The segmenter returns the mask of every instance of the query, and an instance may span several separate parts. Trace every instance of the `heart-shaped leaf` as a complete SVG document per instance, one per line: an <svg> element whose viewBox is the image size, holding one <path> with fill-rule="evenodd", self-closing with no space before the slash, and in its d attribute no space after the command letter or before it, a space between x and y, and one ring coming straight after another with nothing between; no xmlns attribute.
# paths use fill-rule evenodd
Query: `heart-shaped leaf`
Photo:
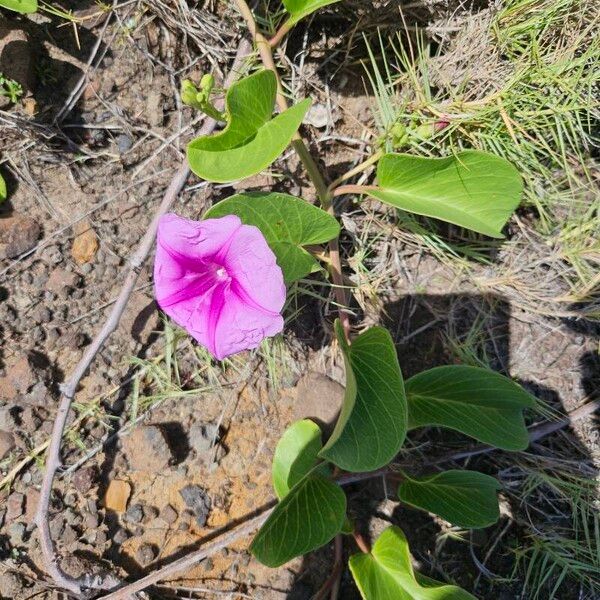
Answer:
<svg viewBox="0 0 600 600"><path fill-rule="evenodd" d="M349 347L346 342L340 324L336 320L336 334L344 355L346 374L346 389L341 412L332 435L319 455L345 470L354 472L375 470L388 463L398 452L405 438L407 426L407 409L403 380L394 345L389 332L381 327L372 327L356 338Z"/></svg>
<svg viewBox="0 0 600 600"><path fill-rule="evenodd" d="M296 557L307 553L326 544L336 535L342 531L346 518L346 496L339 486L320 474L312 472L296 484L276 507L254 539L250 547L252 554L263 564L270 567L277 567Z"/></svg>
<svg viewBox="0 0 600 600"><path fill-rule="evenodd" d="M511 380L495 372L477 367L455 365L438 367L415 375L406 382L409 422L410 429L422 426L433 425L455 429L480 441L505 450L524 450L528 444L528 435L523 416L523 409L535 407L535 399L522 388Z"/></svg>
<svg viewBox="0 0 600 600"><path fill-rule="evenodd" d="M477 600L472 595L457 586L441 583L413 571L408 543L402 531L397 527L392 526L383 531L375 543L371 553L357 554L350 557L349 566L355 581L364 600Z"/></svg>
<svg viewBox="0 0 600 600"><path fill-rule="evenodd" d="M290 16L287 22L288 27L295 24L299 21L313 12L328 5L339 2L339 0L283 0L284 7Z"/></svg>
<svg viewBox="0 0 600 600"><path fill-rule="evenodd" d="M0 0L0 6L17 12L22 14L31 13L35 12L38 8L38 4L37 0Z"/></svg>
<svg viewBox="0 0 600 600"><path fill-rule="evenodd" d="M263 70L240 80L230 87L226 96L226 112L228 119L228 125L223 131L214 135L197 138L188 145L187 152L189 164L194 173L206 180L216 182L228 182L244 178L260 172L272 163L281 153L289 143L299 126L311 103L310 99L306 99L276 116L272 117L277 87L276 75L270 70Z"/></svg>
<svg viewBox="0 0 600 600"><path fill-rule="evenodd" d="M244 193L232 196L213 206L205 215L208 218L220 217L229 214L236 214L244 224L256 226L260 229L277 258L277 262L283 272L286 283L299 279L319 268L317 260L302 247L327 242L339 234L340 228L336 219L321 209L293 196L281 193L259 193Z"/></svg>
<svg viewBox="0 0 600 600"><path fill-rule="evenodd" d="M516 168L508 161L500 157L480 151L468 150L446 158L431 158L392 153L384 155L379 161L377 169L378 188L368 191L369 195L405 211L440 219L495 238L503 238L501 230L519 204L523 187L522 180Z"/></svg>
<svg viewBox="0 0 600 600"><path fill-rule="evenodd" d="M311 420L305 419L293 423L284 433L277 445L274 456L272 470L273 486L277 495L280 500L288 494L289 490L311 471L317 460L318 454L322 447L321 438L321 431L318 425Z"/></svg>
<svg viewBox="0 0 600 600"><path fill-rule="evenodd" d="M466 528L484 528L496 522L499 517L499 506L497 496L497 492L501 487L498 481L493 477L475 471L459 470L451 470L444 472L417 478L407 478L399 485L398 496L402 502L437 515L454 525Z"/></svg>

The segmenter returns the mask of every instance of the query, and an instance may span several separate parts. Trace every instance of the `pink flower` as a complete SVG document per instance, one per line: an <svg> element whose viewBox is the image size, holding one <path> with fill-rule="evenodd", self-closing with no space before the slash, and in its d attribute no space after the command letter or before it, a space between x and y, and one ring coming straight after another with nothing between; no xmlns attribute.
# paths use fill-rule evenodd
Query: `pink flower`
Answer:
<svg viewBox="0 0 600 600"><path fill-rule="evenodd" d="M239 218L233 215L201 221L188 220L173 214L166 214L160 219L157 236L157 248L154 267L154 279L156 299L163 311L219 359L246 349L256 348L264 338L279 333L283 327L283 319L280 313L285 301L286 291L281 270L263 235L257 227L242 224Z"/></svg>

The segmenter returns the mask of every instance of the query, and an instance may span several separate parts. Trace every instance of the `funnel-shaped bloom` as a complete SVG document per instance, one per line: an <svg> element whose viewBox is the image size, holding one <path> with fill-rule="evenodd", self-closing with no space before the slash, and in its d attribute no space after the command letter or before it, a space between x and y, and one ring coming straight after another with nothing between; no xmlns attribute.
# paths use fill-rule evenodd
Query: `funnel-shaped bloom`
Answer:
<svg viewBox="0 0 600 600"><path fill-rule="evenodd" d="M163 311L219 359L244 350L257 347L263 338L279 333L283 327L283 319L280 313L285 301L286 292L282 272L264 237L257 227L242 224L239 218L233 215L201 221L188 220L173 214L167 214L160 219L157 236L157 248L154 269L155 298Z"/></svg>

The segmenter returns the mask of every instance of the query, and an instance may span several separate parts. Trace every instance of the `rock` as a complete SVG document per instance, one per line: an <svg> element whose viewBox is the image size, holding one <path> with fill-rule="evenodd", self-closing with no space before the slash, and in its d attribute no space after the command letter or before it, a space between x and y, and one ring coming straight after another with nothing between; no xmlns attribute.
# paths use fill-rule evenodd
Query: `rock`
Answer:
<svg viewBox="0 0 600 600"><path fill-rule="evenodd" d="M14 258L26 252L34 247L41 233L41 229L37 222L30 218L18 215L14 215L0 219L0 259Z"/></svg>
<svg viewBox="0 0 600 600"><path fill-rule="evenodd" d="M143 522L147 524L157 518L159 514L157 507L147 505L143 507Z"/></svg>
<svg viewBox="0 0 600 600"><path fill-rule="evenodd" d="M0 430L0 461L7 457L10 453L15 447L15 441L14 437L12 433L6 431Z"/></svg>
<svg viewBox="0 0 600 600"><path fill-rule="evenodd" d="M131 435L123 439L123 448L130 466L133 470L153 472L159 472L167 468L172 459L172 454L163 430L159 426L153 425L147 425L138 428L133 431Z"/></svg>
<svg viewBox="0 0 600 600"><path fill-rule="evenodd" d="M32 45L28 33L16 23L3 19L0 23L0 71L4 76L21 84L24 93L30 92L34 89L36 81L35 59Z"/></svg>
<svg viewBox="0 0 600 600"><path fill-rule="evenodd" d="M150 88L146 95L146 111L143 113L152 127L157 127L161 126L164 119L162 92L155 88Z"/></svg>
<svg viewBox="0 0 600 600"><path fill-rule="evenodd" d="M303 123L306 124L311 125L317 128L325 128L329 124L333 124L329 110L324 104L318 103L314 103L309 109L304 118Z"/></svg>
<svg viewBox="0 0 600 600"><path fill-rule="evenodd" d="M14 571L6 571L1 573L0 574L0 592L3 598L18 598L23 589L25 584L24 580L20 575L20 574Z"/></svg>
<svg viewBox="0 0 600 600"><path fill-rule="evenodd" d="M11 403L0 408L0 431L14 432L18 427L18 421L19 407ZM7 398L7 396L2 394L4 392L15 392L13 384L8 382L8 378L0 378L3 385L0 385L0 397Z"/></svg>
<svg viewBox="0 0 600 600"><path fill-rule="evenodd" d="M90 490L94 483L97 473L95 467L85 467L75 472L72 478L72 483L75 488L78 492L82 494L86 494Z"/></svg>
<svg viewBox="0 0 600 600"><path fill-rule="evenodd" d="M4 398L13 399L18 395L25 394L37 383L38 379L35 365L28 355L22 356L11 366L7 370L7 376L3 380L1 384L1 389L8 395Z"/></svg>
<svg viewBox="0 0 600 600"><path fill-rule="evenodd" d="M118 528L116 532L114 534L112 539L115 544L120 545L129 538L129 533L123 528Z"/></svg>
<svg viewBox="0 0 600 600"><path fill-rule="evenodd" d="M77 532L71 525L67 524L64 529L60 539L61 543L67 546L71 545L77 540L79 536Z"/></svg>
<svg viewBox="0 0 600 600"><path fill-rule="evenodd" d="M297 401L295 402L293 420L298 420L306 418L311 418L320 425L326 435L330 434L332 430L342 405L345 390L343 386L322 374L314 372L309 372L299 380L296 390Z"/></svg>
<svg viewBox="0 0 600 600"><path fill-rule="evenodd" d="M144 543L138 549L135 554L137 562L142 566L145 566L152 562L156 557L158 553L156 547L150 544Z"/></svg>
<svg viewBox="0 0 600 600"><path fill-rule="evenodd" d="M115 479L110 482L105 495L103 502L104 507L109 510L112 510L118 513L122 513L126 510L128 501L131 493L131 487L129 483L125 481Z"/></svg>
<svg viewBox="0 0 600 600"><path fill-rule="evenodd" d="M64 291L69 291L79 286L81 281L81 276L73 271L67 271L61 267L57 267L52 271L48 280L45 286L46 289L60 296Z"/></svg>
<svg viewBox="0 0 600 600"><path fill-rule="evenodd" d="M73 241L71 252L73 258L77 264L81 265L90 262L94 257L99 247L98 238L89 221L84 220L77 223L74 228L76 235Z"/></svg>
<svg viewBox="0 0 600 600"><path fill-rule="evenodd" d="M179 516L176 511L169 503L159 512L159 517L166 523L170 525L174 524Z"/></svg>
<svg viewBox="0 0 600 600"><path fill-rule="evenodd" d="M9 540L12 546L17 546L23 543L26 530L26 524L19 522L14 522L7 526L7 531L9 538Z"/></svg>
<svg viewBox="0 0 600 600"><path fill-rule="evenodd" d="M123 517L123 520L128 523L136 524L141 522L144 516L143 512L143 508L141 504L133 504L128 508Z"/></svg>
<svg viewBox="0 0 600 600"><path fill-rule="evenodd" d="M130 150L133 145L133 139L129 135L125 134L120 134L116 139L118 149L120 154L123 154Z"/></svg>
<svg viewBox="0 0 600 600"><path fill-rule="evenodd" d="M211 450L212 446L219 437L218 425L214 424L197 423L196 421L190 428L188 437L190 447L195 450L197 454L202 454Z"/></svg>
<svg viewBox="0 0 600 600"><path fill-rule="evenodd" d="M211 508L212 503L209 495L201 486L191 484L185 487L180 490L180 494L188 508L190 508L194 515L197 523L200 527L204 527L207 521Z"/></svg>
<svg viewBox="0 0 600 600"><path fill-rule="evenodd" d="M14 492L8 498L6 502L6 520L10 522L15 520L19 518L23 513L23 509L24 505L25 497L22 493Z"/></svg>
<svg viewBox="0 0 600 600"><path fill-rule="evenodd" d="M86 512L83 521L83 523L86 529L90 529L94 530L98 527L99 523L98 515L95 515L88 512L87 514Z"/></svg>
<svg viewBox="0 0 600 600"><path fill-rule="evenodd" d="M40 493L37 489L33 487L29 487L26 492L25 497L25 519L28 524L33 524L35 517L39 501Z"/></svg>

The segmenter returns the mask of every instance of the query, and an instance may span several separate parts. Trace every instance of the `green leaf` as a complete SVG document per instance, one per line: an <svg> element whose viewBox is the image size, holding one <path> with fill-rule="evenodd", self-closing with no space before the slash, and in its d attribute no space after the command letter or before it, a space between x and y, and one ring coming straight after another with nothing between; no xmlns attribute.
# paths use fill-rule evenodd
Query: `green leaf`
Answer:
<svg viewBox="0 0 600 600"><path fill-rule="evenodd" d="M503 238L501 230L519 204L523 187L522 180L516 168L508 161L500 157L480 151L468 150L446 158L431 158L400 154L387 154L380 159L377 170L378 188L368 191L369 195L405 211L440 219L492 237Z"/></svg>
<svg viewBox="0 0 600 600"><path fill-rule="evenodd" d="M445 472L417 478L408 478L400 484L398 492L399 498L402 502L437 515L452 524L461 527L474 529L486 527L496 522L499 517L499 506L496 492L502 487L495 478L475 471L459 470L450 470Z"/></svg>
<svg viewBox="0 0 600 600"><path fill-rule="evenodd" d="M318 269L318 261L302 247L307 245L324 243L339 235L340 227L336 219L321 209L293 196L281 193L259 193L244 193L232 196L213 206L206 214L206 218L220 217L229 214L236 214L246 225L254 225L260 229L277 258L277 263L282 269L286 283L299 279Z"/></svg>
<svg viewBox="0 0 600 600"><path fill-rule="evenodd" d="M23 14L35 12L38 8L38 4L37 0L0 0L0 6Z"/></svg>
<svg viewBox="0 0 600 600"><path fill-rule="evenodd" d="M332 435L319 455L347 471L358 472L375 470L387 464L398 452L405 438L407 426L407 409L403 380L393 342L388 331L381 327L373 327L358 336L349 347L345 341L341 325L336 320L336 333L344 355L346 371L346 389L341 412Z"/></svg>
<svg viewBox="0 0 600 600"><path fill-rule="evenodd" d="M455 429L480 441L505 450L523 450L528 446L529 440L523 416L523 409L535 407L535 399L522 388L511 380L495 372L482 368L456 365L439 367L417 374L406 382L406 388L410 429L422 426L434 425Z"/></svg>
<svg viewBox="0 0 600 600"><path fill-rule="evenodd" d="M341 532L346 518L346 496L339 486L318 473L310 473L294 486L275 508L252 542L249 550L263 564L270 567L277 567L296 557L307 553L326 544L336 535Z"/></svg>
<svg viewBox="0 0 600 600"><path fill-rule="evenodd" d="M7 197L7 189L5 181L1 174L0 175L0 202L3 202Z"/></svg>
<svg viewBox="0 0 600 600"><path fill-rule="evenodd" d="M311 103L310 99L306 99L273 118L272 114L276 96L277 84L275 74L270 70L262 70L237 82L230 87L226 96L226 113L228 117L228 125L223 131L214 135L197 138L189 144L187 150L188 160L192 171L205 180L216 182L228 182L244 178L260 172L272 163L286 147L296 132Z"/></svg>
<svg viewBox="0 0 600 600"><path fill-rule="evenodd" d="M286 496L291 488L299 482L314 467L317 460L318 454L322 447L320 427L310 420L304 419L294 423L284 432L277 445L274 456L272 471L273 486L277 496L281 500Z"/></svg>
<svg viewBox="0 0 600 600"><path fill-rule="evenodd" d="M414 572L407 541L403 533L399 528L393 526L385 529L374 545L371 554L356 554L350 557L349 566L355 581L364 600L476 600L474 596L456 586L442 583Z"/></svg>
<svg viewBox="0 0 600 600"><path fill-rule="evenodd" d="M321 8L339 1L340 0L283 0L283 4L286 10L290 15L290 17L286 23L288 27L294 25L299 21L313 12Z"/></svg>

